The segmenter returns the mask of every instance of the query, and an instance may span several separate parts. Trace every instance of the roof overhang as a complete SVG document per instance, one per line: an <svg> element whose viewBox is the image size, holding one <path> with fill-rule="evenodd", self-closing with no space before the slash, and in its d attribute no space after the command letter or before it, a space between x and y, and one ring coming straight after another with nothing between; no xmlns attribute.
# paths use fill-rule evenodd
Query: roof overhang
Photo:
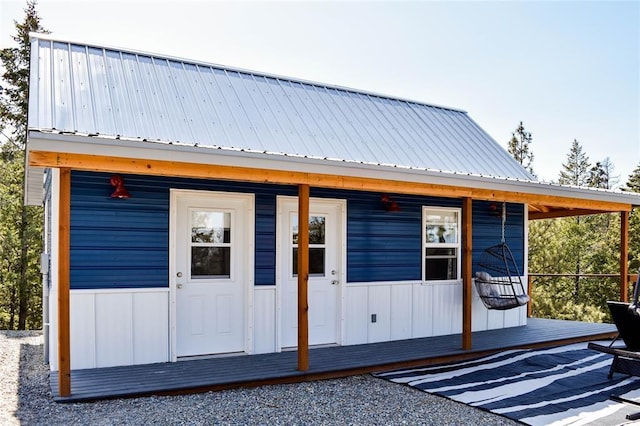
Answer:
<svg viewBox="0 0 640 426"><path fill-rule="evenodd" d="M474 199L528 204L529 219L536 219L611 212L629 211L640 203L640 194L575 187L531 181L383 165L352 162L238 150L112 138L30 130L28 142L28 167L30 171L46 168L64 168L95 171L227 180L296 185L303 184L318 187L460 198L469 197Z"/></svg>

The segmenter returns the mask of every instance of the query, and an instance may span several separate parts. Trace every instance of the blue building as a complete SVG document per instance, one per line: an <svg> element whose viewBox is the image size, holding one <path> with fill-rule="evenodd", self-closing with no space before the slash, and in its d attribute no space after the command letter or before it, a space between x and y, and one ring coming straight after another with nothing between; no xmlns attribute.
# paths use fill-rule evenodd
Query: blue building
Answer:
<svg viewBox="0 0 640 426"><path fill-rule="evenodd" d="M32 40L28 146L28 203L46 205L45 296L51 369L68 378L68 370L164 362L202 355L267 353L316 345L348 345L462 333L468 346L471 331L519 326L527 323L526 306L505 310L486 310L471 283L483 250L501 241L502 225L498 212L505 202L507 217L504 232L521 275L527 279L527 220L598 212L627 212L640 203L640 195L539 183L462 110L356 90L222 66L120 49L74 43L34 33ZM299 287L307 294L299 302ZM298 211L309 219L300 223Z"/></svg>

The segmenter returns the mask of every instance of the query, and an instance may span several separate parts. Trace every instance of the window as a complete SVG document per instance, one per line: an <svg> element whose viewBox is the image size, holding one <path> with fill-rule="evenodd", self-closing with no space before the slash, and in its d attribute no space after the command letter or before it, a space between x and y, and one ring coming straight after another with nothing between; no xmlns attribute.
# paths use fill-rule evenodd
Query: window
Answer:
<svg viewBox="0 0 640 426"><path fill-rule="evenodd" d="M309 216L309 276L325 276L325 231L326 217L322 216ZM292 231L292 259L291 263L293 276L297 276L298 231L298 218L297 214L293 214L291 219Z"/></svg>
<svg viewBox="0 0 640 426"><path fill-rule="evenodd" d="M460 224L460 209L429 207L423 207L424 279L428 281L443 280L457 280L460 275L460 255L461 247Z"/></svg>
<svg viewBox="0 0 640 426"><path fill-rule="evenodd" d="M191 210L191 279L230 278L231 272L231 212Z"/></svg>

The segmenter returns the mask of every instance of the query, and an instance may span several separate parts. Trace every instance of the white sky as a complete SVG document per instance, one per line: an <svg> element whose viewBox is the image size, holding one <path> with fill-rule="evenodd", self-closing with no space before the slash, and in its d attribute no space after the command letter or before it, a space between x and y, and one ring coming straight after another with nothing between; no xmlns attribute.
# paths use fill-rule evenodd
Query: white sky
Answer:
<svg viewBox="0 0 640 426"><path fill-rule="evenodd" d="M293 2L153 1L149 0L95 1L40 0L37 7L43 26L58 37L74 41L128 48L323 82L463 109L504 148L520 120L533 135L534 170L544 180L556 180L574 138L580 142L592 163L610 156L622 185L640 161L640 2L476 2L380 2ZM11 45L15 28L12 20L23 21L25 1L0 0L0 48Z"/></svg>

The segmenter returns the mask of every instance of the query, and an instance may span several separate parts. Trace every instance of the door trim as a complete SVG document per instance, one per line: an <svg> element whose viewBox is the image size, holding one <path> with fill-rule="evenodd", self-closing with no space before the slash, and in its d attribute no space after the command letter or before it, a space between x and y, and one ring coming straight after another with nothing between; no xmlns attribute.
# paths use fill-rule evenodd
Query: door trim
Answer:
<svg viewBox="0 0 640 426"><path fill-rule="evenodd" d="M309 198L310 210L313 210L313 203L330 203L339 206L338 222L338 230L340 234L340 239L336 245L340 251L338 258L338 266L339 272L338 277L340 284L337 289L336 306L337 323L336 332L337 333L336 340L339 345L345 345L345 338L346 292L347 276L346 272L347 226L347 203L345 199L323 198ZM297 207L298 196L286 196L278 195L276 198L276 263L275 267L276 279L276 340L275 344L276 352L282 352L282 312L284 303L283 298L283 293L282 272L284 262L283 253L284 255L283 246L287 244L283 239L286 235L281 228L283 211L283 203L290 202L295 202Z"/></svg>
<svg viewBox="0 0 640 426"><path fill-rule="evenodd" d="M255 244L255 195L251 193L240 193L217 191L193 190L186 190L170 188L169 231L169 288L170 296L169 319L170 360L174 362L178 360L177 351L177 333L176 322L177 318L176 303L176 261L177 203L179 198L208 198L217 197L235 199L243 199L247 201L249 206L245 216L246 230L244 245L247 254L242 267L245 268L246 275L243 291L245 318L244 341L244 352L248 354L253 353L253 323L254 317L252 308L253 304Z"/></svg>

